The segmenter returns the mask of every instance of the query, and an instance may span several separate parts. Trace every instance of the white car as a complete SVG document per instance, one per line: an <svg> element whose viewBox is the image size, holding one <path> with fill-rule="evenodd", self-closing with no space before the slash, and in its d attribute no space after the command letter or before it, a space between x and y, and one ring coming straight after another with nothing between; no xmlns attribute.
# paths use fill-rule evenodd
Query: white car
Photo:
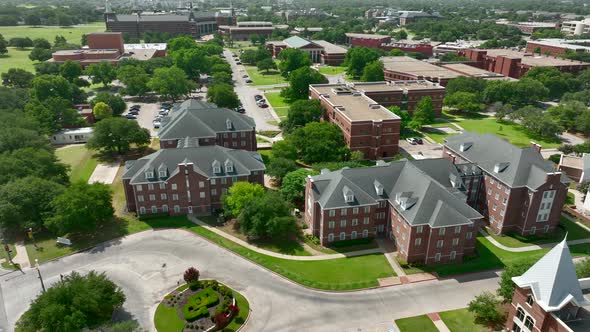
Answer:
<svg viewBox="0 0 590 332"><path fill-rule="evenodd" d="M158 120L154 120L153 123L153 128L158 129L156 128L160 128L161 124L162 123Z"/></svg>

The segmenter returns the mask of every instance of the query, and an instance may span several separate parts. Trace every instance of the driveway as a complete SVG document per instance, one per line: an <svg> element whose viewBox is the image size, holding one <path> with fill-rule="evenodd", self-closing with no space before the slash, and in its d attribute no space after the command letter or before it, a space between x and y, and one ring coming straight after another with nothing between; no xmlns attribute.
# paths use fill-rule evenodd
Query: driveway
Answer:
<svg viewBox="0 0 590 332"><path fill-rule="evenodd" d="M98 183L108 184L112 184L118 172L120 165L119 161L107 164L98 164L90 177L88 181L89 184Z"/></svg>
<svg viewBox="0 0 590 332"><path fill-rule="evenodd" d="M423 159L442 158L442 151L443 149L441 145L437 143L431 143L424 139L423 140L423 144L412 145L403 139L400 139L399 143L399 147L405 151L409 154L415 159Z"/></svg>
<svg viewBox="0 0 590 332"><path fill-rule="evenodd" d="M232 76L235 82L235 89L234 89L246 111L246 114L254 119L258 131L274 130L272 131L281 130L278 126L274 124L278 119L274 117L269 108L264 109L257 106L254 99L254 95L264 95L264 93L255 86L252 86L244 82L246 79L242 77L247 74L244 66L236 64L235 58L232 57L232 52L226 49L223 53L231 67L233 75Z"/></svg>
<svg viewBox="0 0 590 332"><path fill-rule="evenodd" d="M85 273L91 270L103 271L124 290L127 298L123 309L147 329L154 331L153 316L158 303L165 294L175 288L185 268L193 266L200 270L202 278L215 278L242 293L250 301L251 317L243 331L261 332L266 331L387 331L393 328L393 319L431 312L449 310L464 307L475 296L486 290L497 289L498 275L489 272L438 281L430 281L354 292L334 293L311 290L290 282L236 255L186 231L178 230L159 230L139 233L99 246L94 249L62 258L42 265L40 269L47 286L59 280L59 275L76 271ZM12 332L16 321L41 290L35 269L26 269L23 274L17 271L2 275L0 279L0 295L3 290L6 315L0 312L0 317L7 316L9 321L0 320L0 327Z"/></svg>

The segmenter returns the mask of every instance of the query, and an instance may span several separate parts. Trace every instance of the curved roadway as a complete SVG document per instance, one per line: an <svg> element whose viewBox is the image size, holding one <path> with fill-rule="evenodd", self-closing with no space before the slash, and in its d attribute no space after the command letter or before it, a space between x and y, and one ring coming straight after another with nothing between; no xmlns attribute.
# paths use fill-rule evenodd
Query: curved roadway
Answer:
<svg viewBox="0 0 590 332"><path fill-rule="evenodd" d="M246 296L251 306L251 316L243 331L387 331L393 328L393 319L420 314L464 307L476 295L483 291L497 289L497 274L485 273L461 278L417 283L369 290L341 293L334 293L311 290L288 281L238 256L191 233L181 230L158 230L139 233L106 243L88 251L69 256L41 265L41 270L47 286L59 279L59 275L73 271L86 272L92 270L105 271L110 278L124 289L127 299L123 309L140 322L146 329L153 330L153 315L161 298L175 287L187 267L194 266L201 271L201 277L217 279ZM12 331L16 321L40 291L40 286L35 269L26 269L23 274L17 271L2 275L0 281L0 293L3 297L8 322L0 319L0 330Z"/></svg>

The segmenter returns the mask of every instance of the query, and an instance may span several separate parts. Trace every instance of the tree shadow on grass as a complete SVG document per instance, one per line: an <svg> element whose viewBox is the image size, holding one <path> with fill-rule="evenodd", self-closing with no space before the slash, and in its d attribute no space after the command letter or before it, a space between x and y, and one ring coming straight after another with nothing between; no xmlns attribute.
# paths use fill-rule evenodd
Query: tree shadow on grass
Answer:
<svg viewBox="0 0 590 332"><path fill-rule="evenodd" d="M93 156L95 158L100 162L106 163L119 162L123 163L129 160L136 160L144 156L152 153L156 151L152 148L148 146L138 147L132 148L128 151L120 154L115 152L101 150L96 152Z"/></svg>

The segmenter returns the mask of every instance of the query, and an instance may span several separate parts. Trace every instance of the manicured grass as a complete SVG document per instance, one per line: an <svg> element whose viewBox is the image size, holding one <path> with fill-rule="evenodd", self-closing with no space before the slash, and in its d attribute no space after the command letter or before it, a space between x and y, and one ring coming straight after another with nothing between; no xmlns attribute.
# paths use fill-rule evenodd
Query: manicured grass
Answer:
<svg viewBox="0 0 590 332"><path fill-rule="evenodd" d="M343 74L345 73L347 69L346 67L338 66L320 66L317 68L320 73L326 75L336 75Z"/></svg>
<svg viewBox="0 0 590 332"><path fill-rule="evenodd" d="M401 332L414 332L418 331L423 332L437 332L439 331L432 321L429 317L425 315L420 315L422 316L417 316L395 320L396 325L398 326Z"/></svg>
<svg viewBox="0 0 590 332"><path fill-rule="evenodd" d="M157 308L154 318L154 322L157 332L175 332L182 331L185 325L185 321L180 318L176 307L169 307L160 302Z"/></svg>
<svg viewBox="0 0 590 332"><path fill-rule="evenodd" d="M288 107L289 103L280 95L280 92L266 92L265 95L266 99L267 99L269 104L274 108L281 107Z"/></svg>
<svg viewBox="0 0 590 332"><path fill-rule="evenodd" d="M240 327L246 320L249 314L249 303L245 297L239 293L234 290L233 293L234 297L236 300L239 311L238 316L233 319L230 323L222 332L233 332L237 331Z"/></svg>
<svg viewBox="0 0 590 332"><path fill-rule="evenodd" d="M79 181L87 182L92 174L98 163L97 159L94 156L94 151L87 149L85 145L79 145L72 147L68 147L56 150L56 154L59 160L71 167L70 174L70 179L72 182Z"/></svg>
<svg viewBox="0 0 590 332"><path fill-rule="evenodd" d="M475 319L474 315L465 308L460 309L442 312L439 313L440 317L447 326L451 332L487 332L491 330L483 325L475 323Z"/></svg>
<svg viewBox="0 0 590 332"><path fill-rule="evenodd" d="M565 204L568 205L575 205L575 196L572 192L568 192L566 197Z"/></svg>
<svg viewBox="0 0 590 332"><path fill-rule="evenodd" d="M288 113L289 107L280 107L276 108L273 108L273 109L277 115L278 115L281 120L285 120L288 116Z"/></svg>
<svg viewBox="0 0 590 332"><path fill-rule="evenodd" d="M32 39L40 38L44 38L53 44L55 36L59 35L65 37L68 43L80 44L82 35L88 33L105 31L105 26L103 22L98 22L90 24L70 27L53 27L43 26L39 27L27 26L4 26L0 27L0 33L7 41L11 38L16 37L28 37ZM0 57L0 73L4 73L10 68L19 68L27 70L34 73L34 62L27 57L32 49L18 50L9 46L7 54Z"/></svg>
<svg viewBox="0 0 590 332"><path fill-rule="evenodd" d="M566 218L561 216L560 226L555 232L548 234L544 234L524 236L517 234L507 234L503 236L493 234L489 229L488 232L495 240L504 245L510 247L523 247L532 245L536 245L559 242L564 239L566 232L568 241L581 239L590 238L590 233L585 229Z"/></svg>
<svg viewBox="0 0 590 332"><path fill-rule="evenodd" d="M371 249L377 248L378 246L376 240L366 244L360 244L341 247L337 248L333 247L326 247L319 245L314 244L313 242L306 237L304 237L304 242L311 247L316 250L326 254L331 254L344 253L362 250Z"/></svg>
<svg viewBox="0 0 590 332"><path fill-rule="evenodd" d="M252 66L245 66L247 72L250 78L254 82L250 85L270 85L287 83L287 81L282 77L278 71L259 72L257 68Z"/></svg>

